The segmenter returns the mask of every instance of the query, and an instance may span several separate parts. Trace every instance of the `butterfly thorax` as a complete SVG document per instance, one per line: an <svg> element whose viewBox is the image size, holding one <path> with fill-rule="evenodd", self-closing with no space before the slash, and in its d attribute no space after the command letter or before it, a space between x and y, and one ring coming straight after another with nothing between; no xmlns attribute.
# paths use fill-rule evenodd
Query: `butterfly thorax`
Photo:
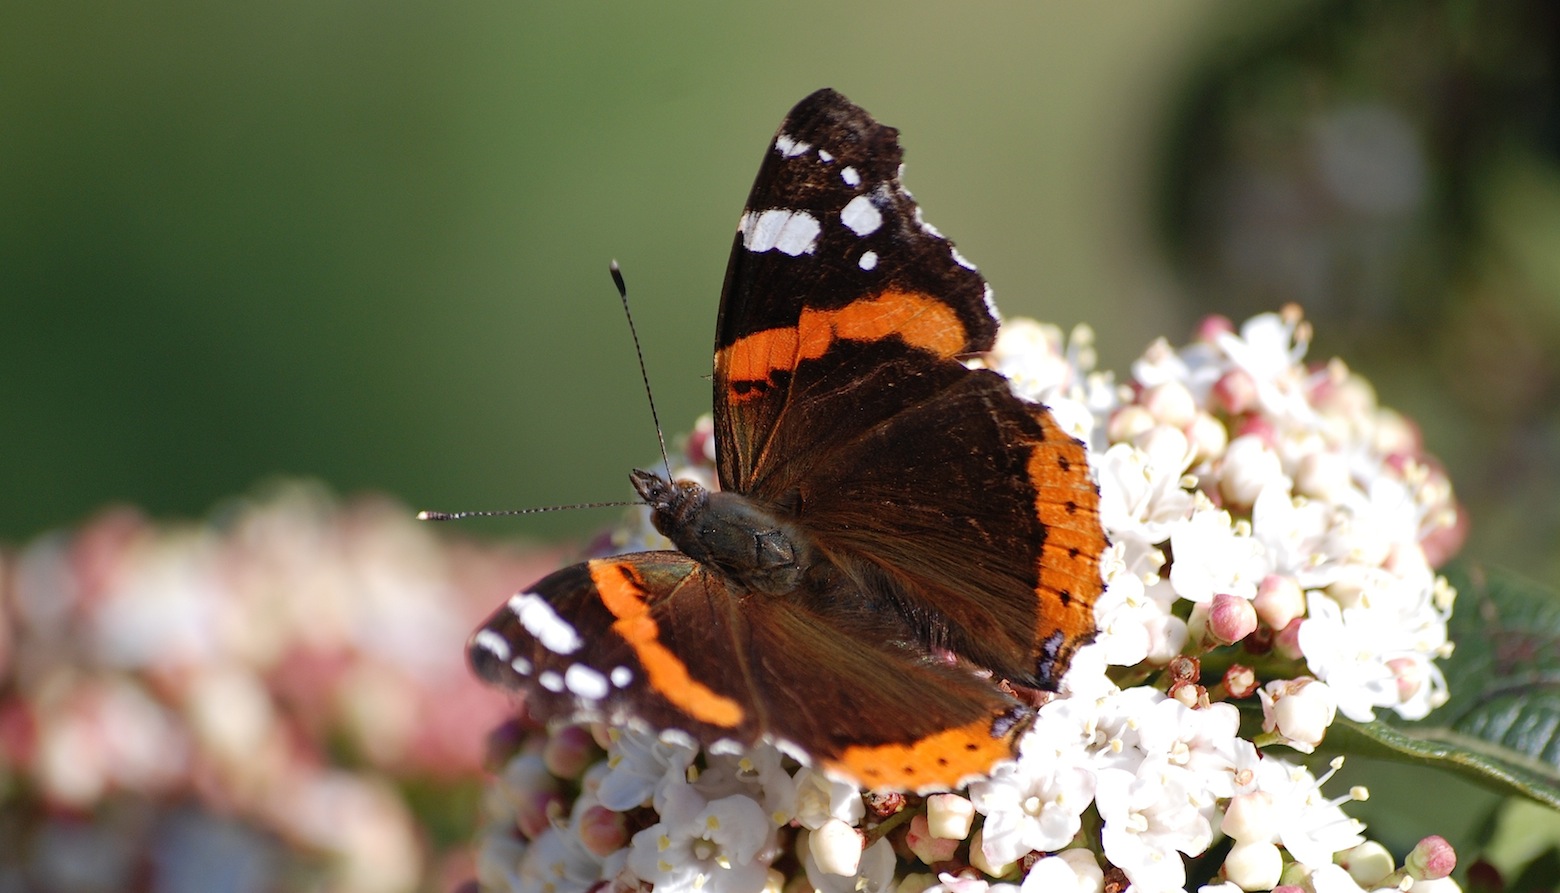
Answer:
<svg viewBox="0 0 1560 893"><path fill-rule="evenodd" d="M753 500L734 492L709 490L694 482L684 480L668 481L650 472L637 470L630 476L635 488L650 508L655 528L672 541L678 549L701 564L724 575L741 589L769 594L782 594L796 591L818 560L818 552L797 528Z"/></svg>

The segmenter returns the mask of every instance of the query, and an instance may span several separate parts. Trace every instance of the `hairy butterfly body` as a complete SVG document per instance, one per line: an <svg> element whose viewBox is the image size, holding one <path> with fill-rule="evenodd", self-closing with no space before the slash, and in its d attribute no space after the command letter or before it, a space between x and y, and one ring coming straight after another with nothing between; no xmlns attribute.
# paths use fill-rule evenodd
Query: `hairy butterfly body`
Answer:
<svg viewBox="0 0 1560 893"><path fill-rule="evenodd" d="M1033 711L1011 695L1013 687L1054 690L1074 650L1091 637L1104 539L1083 445L1062 431L1045 408L1016 397L997 373L965 367L962 359L991 349L998 326L984 279L921 216L898 179L902 154L896 133L832 90L820 90L796 105L771 143L739 223L720 306L714 363L714 420L719 491L637 470L631 481L676 550L601 558L558 571L507 601L472 638L469 658L483 679L523 690L532 714L637 723L710 746L770 739L803 759L874 789L950 789L1011 755Z"/></svg>

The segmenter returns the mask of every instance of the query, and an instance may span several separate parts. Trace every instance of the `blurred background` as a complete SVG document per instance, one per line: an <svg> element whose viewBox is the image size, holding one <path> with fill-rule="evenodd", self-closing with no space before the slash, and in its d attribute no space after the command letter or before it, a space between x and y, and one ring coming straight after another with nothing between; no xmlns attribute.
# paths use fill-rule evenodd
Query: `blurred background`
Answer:
<svg viewBox="0 0 1560 893"><path fill-rule="evenodd" d="M517 507L626 497L626 470L653 460L654 436L606 262L623 263L663 421L673 435L709 407L710 339L731 232L767 142L787 108L816 87L832 85L902 132L909 185L932 220L991 280L1004 313L1095 328L1103 367L1121 370L1156 336L1180 342L1208 312L1239 318L1298 301L1317 329L1313 360L1338 355L1376 382L1381 401L1412 416L1447 466L1473 521L1466 555L1553 581L1560 569L1560 42L1560 11L1542 2L1235 3L1206 0L1100 8L1080 1L993 7L933 3L589 4L281 2L249 4L78 2L0 7L0 414L11 426L0 466L0 539L22 549L8 573L32 567L51 530L134 531L162 545L179 519L214 517L202 555L243 546L244 519L297 510L324 529L360 529L362 508L329 494L375 493L374 524L413 508ZM489 567L514 567L510 539L582 537L611 517L584 511L460 527ZM368 634L355 626L326 651L356 661ZM398 764L347 746L324 752L390 773ZM324 490L280 497L263 482L302 476ZM448 591L455 572L439 564L414 600ZM77 581L83 558L51 551Z"/></svg>

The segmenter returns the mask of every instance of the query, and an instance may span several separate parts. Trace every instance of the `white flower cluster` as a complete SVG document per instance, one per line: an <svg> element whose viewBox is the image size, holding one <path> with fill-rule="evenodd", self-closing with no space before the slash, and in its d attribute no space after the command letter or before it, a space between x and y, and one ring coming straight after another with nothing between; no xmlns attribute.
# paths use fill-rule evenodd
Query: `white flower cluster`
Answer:
<svg viewBox="0 0 1560 893"><path fill-rule="evenodd" d="M479 878L485 889L580 893L604 883L615 889L758 891L1021 893L1184 890L1189 861L1228 840L1222 863L1199 867L1204 892L1266 889L1455 891L1444 841L1430 837L1402 868L1339 807L1363 790L1330 800L1319 792L1327 778L1259 747L1312 751L1337 713L1367 721L1379 707L1417 718L1445 699L1445 679L1434 661L1448 652L1445 623L1454 593L1430 568L1455 549L1460 521L1449 486L1403 419L1377 406L1367 384L1338 364L1303 365L1308 331L1296 312L1258 316L1240 328L1212 319L1190 346L1151 345L1124 386L1096 371L1087 331L1072 335L1025 320L1010 321L985 364L1008 376L1018 394L1049 405L1062 425L1088 444L1101 488L1101 516L1112 545L1103 563L1107 588L1096 608L1098 639L1078 652L1059 697L1042 706L1016 757L964 791L923 797L870 794L797 765L766 744L741 755L709 754L632 730L532 730L490 792ZM691 475L709 483L710 438L707 421L690 439ZM1242 735L1237 701L1262 705L1262 729ZM642 547L656 537L642 523L617 543Z"/></svg>

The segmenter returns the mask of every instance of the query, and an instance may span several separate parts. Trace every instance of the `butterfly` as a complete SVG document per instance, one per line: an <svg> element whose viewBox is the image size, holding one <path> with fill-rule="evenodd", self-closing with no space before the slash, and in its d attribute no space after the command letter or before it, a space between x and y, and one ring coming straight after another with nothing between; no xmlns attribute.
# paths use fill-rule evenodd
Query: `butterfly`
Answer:
<svg viewBox="0 0 1560 893"><path fill-rule="evenodd" d="M898 132L827 88L795 105L770 143L735 234L716 324L713 420L719 489L634 470L631 483L675 549L595 559L557 571L506 601L471 638L468 659L483 680L522 690L532 716L631 723L716 750L770 740L799 759L874 790L950 790L1012 756L1035 711L1025 689L1055 690L1075 650L1092 637L1104 539L1084 445L1063 431L1046 408L1013 395L1006 378L964 362L992 348L999 327L989 288L975 268L927 223L902 183Z"/></svg>

